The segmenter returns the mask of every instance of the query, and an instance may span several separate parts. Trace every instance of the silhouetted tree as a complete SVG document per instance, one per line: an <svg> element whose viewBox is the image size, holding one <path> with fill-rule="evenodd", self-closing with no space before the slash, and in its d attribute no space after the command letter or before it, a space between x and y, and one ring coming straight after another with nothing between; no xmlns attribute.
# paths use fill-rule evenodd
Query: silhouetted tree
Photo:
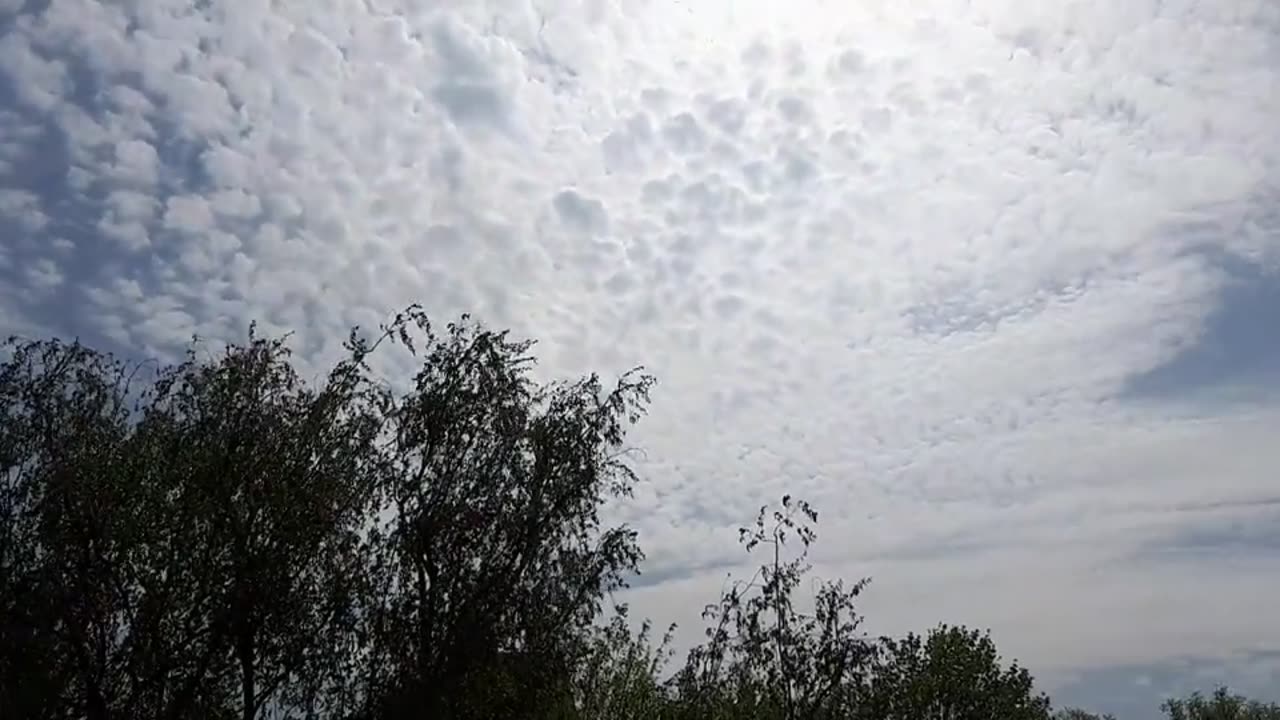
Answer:
<svg viewBox="0 0 1280 720"><path fill-rule="evenodd" d="M923 637L912 633L901 639L883 638L876 659L870 690L861 709L862 717L878 720L984 720L997 717L1007 720L1047 720L1050 716L1050 703L1046 696L1035 693L1032 675L1016 663L1004 667L989 634L960 627L940 625Z"/></svg>
<svg viewBox="0 0 1280 720"><path fill-rule="evenodd" d="M363 361L367 348L357 342L318 389L306 388L291 366L284 341L255 338L251 330L249 345L230 348L218 362L198 362L192 352L185 363L160 373L134 435L145 448L137 475L162 488L161 506L151 509L177 520L158 544L169 556L179 552L181 568L165 561L166 575L148 587L153 598L171 598L181 588L181 624L200 639L193 643L201 682L223 691L234 686L236 698L227 702L243 720L258 717L265 708L312 718L332 705L353 702L345 695L361 561L357 552L379 465L372 451L381 431L377 389L365 377ZM150 620L158 635L173 637L165 603L158 603Z"/></svg>
<svg viewBox="0 0 1280 720"><path fill-rule="evenodd" d="M712 624L706 631L707 641L690 652L685 665L674 680L685 717L746 718L846 718L857 704L873 649L857 629L861 621L853 602L866 585L865 579L846 589L841 582L821 584L814 600L815 610L810 614L799 612L794 605L794 591L810 568L806 561L808 548L817 536L810 525L817 522L817 513L804 501L783 496L780 508L769 513L762 506L753 528L741 528L739 539L749 552L763 546L770 555L750 580L735 583L703 614ZM788 538L800 540L801 554L789 560L783 557Z"/></svg>
<svg viewBox="0 0 1280 720"><path fill-rule="evenodd" d="M16 716L112 718L259 717L265 708L313 717L341 684L348 654L359 526L371 496L370 450L381 423L371 407L357 347L318 390L307 389L294 374L282 341L253 338L247 346L229 348L221 359L199 362L192 351L179 366L160 369L141 390L131 385L141 371L75 343L11 341L0 377L0 469L3 473L0 603L4 613L3 702Z"/></svg>
<svg viewBox="0 0 1280 720"><path fill-rule="evenodd" d="M404 395L385 398L389 429L388 463L380 487L386 518L374 563L375 592L366 616L371 642L365 674L371 714L399 717L409 709L429 711L432 717L489 717L527 715L539 707L559 707L570 701L569 672L605 594L622 586L642 557L632 529L600 527L599 510L608 499L629 495L636 476L625 462L624 429L644 411L653 378L632 372L607 390L596 376L539 386L529 376L531 343L473 325L465 318L437 335L422 311L412 307L388 328L389 337L420 355L422 364Z"/></svg>
<svg viewBox="0 0 1280 720"><path fill-rule="evenodd" d="M439 332L414 305L370 337L352 331L340 362L313 384L298 376L284 338L250 337L215 356L189 351L177 365L130 364L72 342L11 340L0 349L0 718L23 720L285 720L378 720L422 716L452 720L503 717L548 720L1115 720L1068 708L1054 714L1026 668L1002 662L988 633L942 625L919 637L867 639L854 603L867 584L819 583L812 598L798 599L818 512L788 495L739 534L746 551L767 555L752 578L732 584L706 611L707 636L664 683L671 631L654 648L647 620L633 633L623 606L603 625L603 602L635 573L642 558L633 530L601 521L604 504L628 496L637 479L628 462L625 431L645 411L653 379L635 370L608 388L595 376L543 384L532 379L531 345L463 319ZM1280 720L1280 708L1220 691L1164 703L1169 720ZM417 369L404 383L383 381L370 367L373 354L397 349L412 352Z"/></svg>
<svg viewBox="0 0 1280 720"><path fill-rule="evenodd" d="M1280 720L1280 705L1250 700L1242 696L1231 693L1227 687L1218 687L1209 698L1198 692L1186 698L1169 699L1163 703L1161 708L1170 720Z"/></svg>
<svg viewBox="0 0 1280 720"><path fill-rule="evenodd" d="M578 718L610 718L616 720L649 720L668 716L672 706L660 679L671 653L670 646L675 625L671 626L655 648L650 641L651 624L647 620L642 622L638 631L633 634L627 622L627 607L619 606L608 624L596 630L574 671L574 706Z"/></svg>
<svg viewBox="0 0 1280 720"><path fill-rule="evenodd" d="M134 507L137 489L119 477L119 448L128 431L123 389L129 378L123 365L77 344L8 341L3 349L8 358L0 369L0 557L0 713L7 717L107 717L122 680L116 672L129 645L120 637L128 623L137 529L129 515L105 510Z"/></svg>
<svg viewBox="0 0 1280 720"><path fill-rule="evenodd" d="M1078 708L1068 707L1055 712L1053 716L1054 720L1117 720L1112 714L1103 714L1101 715Z"/></svg>

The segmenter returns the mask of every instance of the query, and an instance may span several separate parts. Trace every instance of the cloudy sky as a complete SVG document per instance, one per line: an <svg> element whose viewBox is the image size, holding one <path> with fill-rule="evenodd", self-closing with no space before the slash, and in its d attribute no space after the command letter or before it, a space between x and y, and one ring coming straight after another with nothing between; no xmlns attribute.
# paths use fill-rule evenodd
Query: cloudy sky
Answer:
<svg viewBox="0 0 1280 720"><path fill-rule="evenodd" d="M785 491L807 498L820 510L819 573L873 579L865 606L872 632L898 632L943 621L991 627L1002 650L1028 664L1058 698L1148 718L1162 694L1224 681L1257 694L1280 685L1280 441L1280 5L1270 0L929 0L578 0L416 2L392 0L0 0L0 327L12 333L77 335L108 348L165 357L196 333L210 340L240 338L251 319L270 330L295 330L302 356L322 363L353 324L372 325L413 300L441 319L465 312L540 340L541 373L554 376L646 364L661 380L652 412L632 437L647 453L644 484L621 514L643 532L649 570L630 598L637 610L696 634L699 610L742 559L734 529Z"/></svg>

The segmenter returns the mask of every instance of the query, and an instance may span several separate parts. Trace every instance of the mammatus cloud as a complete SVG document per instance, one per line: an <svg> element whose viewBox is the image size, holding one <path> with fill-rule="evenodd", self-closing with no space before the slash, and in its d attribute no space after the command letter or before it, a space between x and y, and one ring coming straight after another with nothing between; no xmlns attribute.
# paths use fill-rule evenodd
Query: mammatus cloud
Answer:
<svg viewBox="0 0 1280 720"><path fill-rule="evenodd" d="M1090 1L1032 7L1025 3L621 2L472 3L342 2L209 3L3 0L0 20L0 323L26 331L72 333L163 356L195 334L213 341L238 337L254 318L268 331L297 330L300 350L316 361L332 356L351 324L370 326L415 299L442 318L464 311L541 339L542 372L556 375L645 363L663 380L654 411L635 437L647 449L646 484L619 514L642 529L655 583L633 593L639 609L689 625L738 556L733 529L783 491L810 498L822 511L821 569L877 577L868 601L875 629L894 630L944 620L992 625L1002 646L1059 679L1085 667L1274 649L1280 642L1266 598L1280 592L1275 554L1240 552L1213 558L1178 545L1197 528L1274 523L1278 361L1184 386L1175 370L1213 338L1231 291L1245 281L1263 298L1280 280L1280 138L1271 130L1280 107L1280 7L1266 0L1201 4ZM1278 332L1275 308L1234 306L1264 336ZM1274 345L1227 346L1220 353L1273 358Z"/></svg>

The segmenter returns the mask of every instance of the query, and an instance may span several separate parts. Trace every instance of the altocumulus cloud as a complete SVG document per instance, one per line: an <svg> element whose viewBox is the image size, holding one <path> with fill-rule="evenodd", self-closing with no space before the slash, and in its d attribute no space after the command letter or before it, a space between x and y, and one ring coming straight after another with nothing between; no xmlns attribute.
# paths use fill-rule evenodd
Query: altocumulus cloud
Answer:
<svg viewBox="0 0 1280 720"><path fill-rule="evenodd" d="M784 491L808 497L822 510L820 571L877 578L867 603L874 630L895 631L941 619L992 626L1002 646L1057 683L1098 667L1268 652L1280 646L1274 611L1280 576L1273 537L1255 529L1278 520L1279 312L1280 280L1280 7L1270 0L1017 2L466 2L0 0L0 323L25 332L70 334L169 356L194 333L212 340L236 338L253 318L269 330L294 329L307 358L330 358L347 328L419 299L439 318L465 311L540 339L541 372L556 375L646 363L663 381L654 412L634 437L647 451L644 486L619 514L642 530L651 572L630 598L644 612L696 627L696 611L740 559L732 528Z"/></svg>

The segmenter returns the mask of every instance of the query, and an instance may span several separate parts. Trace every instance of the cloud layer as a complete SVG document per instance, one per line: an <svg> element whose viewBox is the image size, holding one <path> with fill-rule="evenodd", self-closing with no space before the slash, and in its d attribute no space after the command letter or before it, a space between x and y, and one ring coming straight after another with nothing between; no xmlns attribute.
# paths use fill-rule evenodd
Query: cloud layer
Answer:
<svg viewBox="0 0 1280 720"><path fill-rule="evenodd" d="M993 626L1003 647L1063 677L1081 668L1280 648L1269 599L1280 590L1280 560L1251 541L1187 544L1185 537L1258 537L1251 529L1276 522L1280 369L1280 312L1265 302L1236 309L1255 330L1224 336L1214 325L1242 282L1265 299L1280 281L1280 7L1271 2L886 3L662 2L428 3L321 0L235 3L0 0L0 325L22 331L72 333L162 356L197 334L210 340L237 338L254 318L268 330L298 330L299 350L321 362L353 324L373 325L412 300L443 318L463 311L536 338L549 376L647 364L662 380L655 410L635 436L646 449L645 484L620 514L643 531L651 583L633 593L642 610L690 625L738 557L733 529L783 492L806 496L822 511L821 570L877 578L868 600L875 629L899 629L945 619ZM1219 357L1258 354L1250 371L1185 382L1176 370L1209 339L1226 338Z"/></svg>

